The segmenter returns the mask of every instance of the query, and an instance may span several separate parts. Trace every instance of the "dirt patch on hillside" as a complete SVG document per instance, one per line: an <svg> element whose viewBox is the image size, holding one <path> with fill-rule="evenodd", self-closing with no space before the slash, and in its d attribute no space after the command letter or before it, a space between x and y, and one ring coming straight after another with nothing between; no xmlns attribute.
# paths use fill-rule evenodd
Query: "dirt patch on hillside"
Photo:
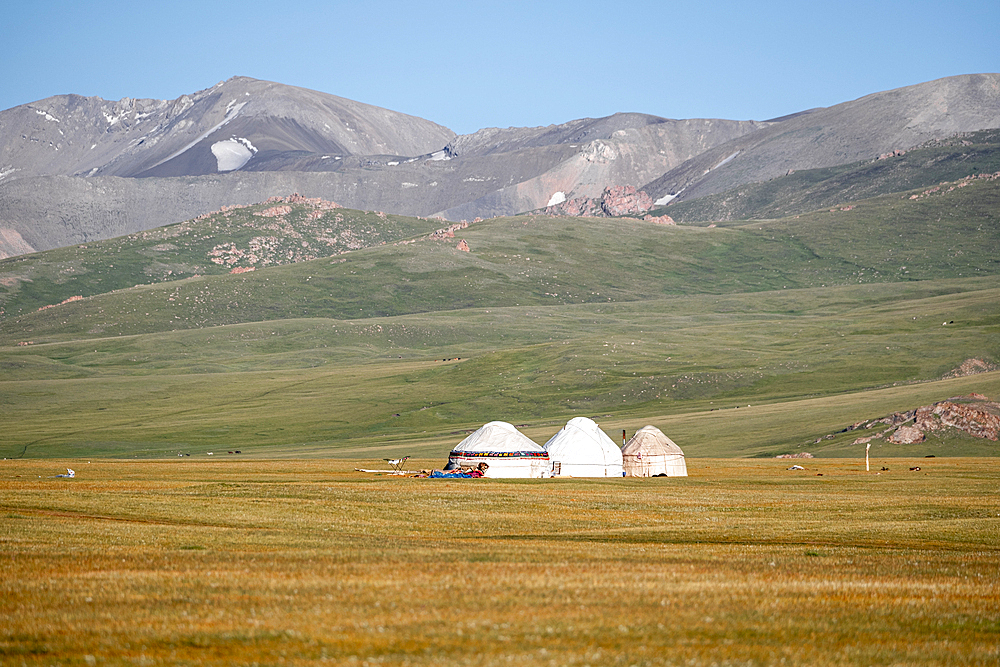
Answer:
<svg viewBox="0 0 1000 667"><path fill-rule="evenodd" d="M9 228L0 228L0 259L36 252L35 248L25 241L17 230Z"/></svg>
<svg viewBox="0 0 1000 667"><path fill-rule="evenodd" d="M970 376L981 373L994 371L1000 369L997 365L985 360L976 358L970 358L965 361L958 367L943 376L944 379Z"/></svg>

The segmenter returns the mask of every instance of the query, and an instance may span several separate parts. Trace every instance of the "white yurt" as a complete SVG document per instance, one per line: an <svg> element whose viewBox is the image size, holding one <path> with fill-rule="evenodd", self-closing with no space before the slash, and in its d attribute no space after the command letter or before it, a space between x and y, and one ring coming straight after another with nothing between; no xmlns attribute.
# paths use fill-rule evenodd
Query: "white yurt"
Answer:
<svg viewBox="0 0 1000 667"><path fill-rule="evenodd" d="M649 477L664 474L669 477L680 476L688 476L684 454L680 447L655 426L647 425L635 433L622 449L624 471L627 476Z"/></svg>
<svg viewBox="0 0 1000 667"><path fill-rule="evenodd" d="M621 450L610 437L606 435L594 421L585 417L574 417L544 445L551 461L553 476L568 477L621 477L623 473L623 459Z"/></svg>
<svg viewBox="0 0 1000 667"><path fill-rule="evenodd" d="M449 455L449 465L476 466L483 461L489 464L485 476L496 478L540 478L549 476L551 467L548 453L540 446L522 434L511 424L500 421L494 421L486 424L459 443Z"/></svg>

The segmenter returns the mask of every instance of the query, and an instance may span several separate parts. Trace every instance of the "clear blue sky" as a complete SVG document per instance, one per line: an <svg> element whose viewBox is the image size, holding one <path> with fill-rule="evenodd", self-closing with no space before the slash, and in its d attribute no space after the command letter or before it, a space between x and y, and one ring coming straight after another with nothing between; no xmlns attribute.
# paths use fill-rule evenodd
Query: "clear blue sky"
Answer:
<svg viewBox="0 0 1000 667"><path fill-rule="evenodd" d="M630 110L672 118L765 119L819 106L827 106L881 91L959 74L1000 71L1000 2L993 0L957 4L868 0L751 2L687 1L501 1L289 0L285 2L186 0L111 1L11 0L0 13L0 110L67 92L115 100L127 97L172 99L239 75L301 86L419 116L466 134L482 127L537 126Z"/></svg>

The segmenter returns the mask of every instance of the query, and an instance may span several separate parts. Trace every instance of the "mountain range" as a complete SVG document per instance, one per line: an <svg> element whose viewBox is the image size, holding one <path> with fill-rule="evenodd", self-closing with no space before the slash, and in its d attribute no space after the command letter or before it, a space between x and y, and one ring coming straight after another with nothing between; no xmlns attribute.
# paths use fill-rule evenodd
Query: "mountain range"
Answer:
<svg viewBox="0 0 1000 667"><path fill-rule="evenodd" d="M803 170L827 168L899 152L959 133L1000 127L1000 74L972 74L942 79L765 121L706 119L675 120L631 112L537 128L489 128L461 136L433 122L314 91L239 76L171 101L127 98L116 102L65 94L0 112L0 258L118 236L185 220L231 205L247 205L292 192L333 201L350 208L459 221L530 212L571 198L598 197L609 186L634 185L645 191L660 205L693 201Z"/></svg>

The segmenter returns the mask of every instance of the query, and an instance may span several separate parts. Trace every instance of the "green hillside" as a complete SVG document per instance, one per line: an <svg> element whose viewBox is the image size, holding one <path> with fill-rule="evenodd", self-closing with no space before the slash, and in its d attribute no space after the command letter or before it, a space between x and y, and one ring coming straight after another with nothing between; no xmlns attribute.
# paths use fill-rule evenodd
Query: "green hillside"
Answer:
<svg viewBox="0 0 1000 667"><path fill-rule="evenodd" d="M583 414L631 431L658 416L672 415L683 421L712 410L845 395L868 389L903 387L922 394L902 393L870 409L842 409L835 420L816 412L786 411L776 424L747 433L733 417L679 432L693 455L733 455L785 450L854 422L911 407L911 401L942 399L959 390L996 395L1000 382L995 373L964 380L960 388L937 389L938 395L910 382L941 377L970 357L998 358L1000 281L988 279L930 286L922 284L769 292L750 297L693 297L609 306L537 307L380 318L363 321L297 320L4 349L3 354L4 456L18 456L27 446L31 455L172 454L179 450L319 448L328 453L448 436L498 418L537 427L543 441L570 417Z"/></svg>
<svg viewBox="0 0 1000 667"><path fill-rule="evenodd" d="M23 314L79 296L87 297L141 285L162 283L200 275L222 275L235 271L253 270L327 257L427 233L443 226L444 222L338 208L335 204L293 195L252 206L235 206L189 221L113 239L0 260L0 313L7 316Z"/></svg>
<svg viewBox="0 0 1000 667"><path fill-rule="evenodd" d="M1000 173L1000 129L960 134L945 140L936 140L917 148L877 160L854 163L828 168L797 171L783 177L739 187L734 190L689 201L681 201L653 212L654 216L668 214L678 222L721 221L760 219L772 219L801 214L827 207L836 207L874 197L920 188L927 188L977 175Z"/></svg>
<svg viewBox="0 0 1000 667"><path fill-rule="evenodd" d="M1000 182L979 180L960 187L897 194L787 219L714 228L663 226L635 220L526 217L482 221L460 231L472 252L457 250L455 239L422 239L235 274L201 275L103 293L30 313L24 286L7 294L8 313L0 321L0 456L159 456L239 449L250 455L381 456L406 452L441 457L469 430L495 418L525 425L525 433L542 443L572 415L596 416L610 433L653 423L666 427L692 456L749 456L791 452L852 423L968 391L1000 396L998 373L940 381L968 358L1000 361ZM995 456L996 443L950 437L924 447L930 452ZM100 254L144 256L121 239L105 247L77 248L89 266L100 266ZM840 438L809 446L818 455L850 455L849 441ZM414 235L439 222L401 220L397 233ZM83 291L72 278L52 298ZM35 266L56 266L47 252L34 257Z"/></svg>
<svg viewBox="0 0 1000 667"><path fill-rule="evenodd" d="M730 294L775 290L995 275L1000 272L1000 181L976 181L963 188L890 195L832 211L822 211L779 221L713 229L658 225L631 219L553 218L538 217L502 218L477 223L461 231L473 252L458 251L453 241L425 239L413 243L365 249L334 258L305 261L237 275L204 276L140 286L2 320L0 343L9 345L29 339L39 342L135 334L293 318L353 319L478 308L613 303L700 294ZM8 313L27 312L24 283L8 297ZM91 279L66 280L53 298L66 298ZM95 265L122 254L112 246L93 250ZM108 242L128 246L123 239Z"/></svg>

